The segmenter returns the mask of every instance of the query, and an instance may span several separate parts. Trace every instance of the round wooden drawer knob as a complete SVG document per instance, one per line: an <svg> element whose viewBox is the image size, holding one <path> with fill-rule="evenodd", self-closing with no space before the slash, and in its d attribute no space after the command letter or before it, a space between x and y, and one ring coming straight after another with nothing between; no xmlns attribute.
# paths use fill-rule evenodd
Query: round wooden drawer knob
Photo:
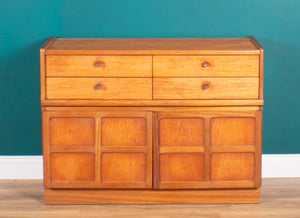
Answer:
<svg viewBox="0 0 300 218"><path fill-rule="evenodd" d="M207 90L210 86L208 83L204 83L202 86L203 91L204 90Z"/></svg>
<svg viewBox="0 0 300 218"><path fill-rule="evenodd" d="M94 87L95 90L101 90L102 89L102 85L99 83L97 83Z"/></svg>
<svg viewBox="0 0 300 218"><path fill-rule="evenodd" d="M98 68L103 66L103 63L99 61L98 61L94 63L94 66Z"/></svg>
<svg viewBox="0 0 300 218"><path fill-rule="evenodd" d="M203 62L202 65L203 68L207 68L210 67L210 63L208 62Z"/></svg>

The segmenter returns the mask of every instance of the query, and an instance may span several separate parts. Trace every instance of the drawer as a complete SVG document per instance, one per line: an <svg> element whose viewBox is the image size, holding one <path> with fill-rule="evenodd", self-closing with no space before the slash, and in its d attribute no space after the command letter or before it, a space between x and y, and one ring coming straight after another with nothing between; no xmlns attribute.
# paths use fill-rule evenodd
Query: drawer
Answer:
<svg viewBox="0 0 300 218"><path fill-rule="evenodd" d="M66 77L152 77L152 56L105 56L83 55L46 55L46 76L59 77L59 76Z"/></svg>
<svg viewBox="0 0 300 218"><path fill-rule="evenodd" d="M259 79L257 78L153 78L153 99L233 99L257 99L258 95Z"/></svg>
<svg viewBox="0 0 300 218"><path fill-rule="evenodd" d="M153 76L156 77L258 77L259 71L259 56L255 55L251 56L153 56Z"/></svg>
<svg viewBox="0 0 300 218"><path fill-rule="evenodd" d="M46 99L152 99L152 78L50 78L52 77L46 79Z"/></svg>

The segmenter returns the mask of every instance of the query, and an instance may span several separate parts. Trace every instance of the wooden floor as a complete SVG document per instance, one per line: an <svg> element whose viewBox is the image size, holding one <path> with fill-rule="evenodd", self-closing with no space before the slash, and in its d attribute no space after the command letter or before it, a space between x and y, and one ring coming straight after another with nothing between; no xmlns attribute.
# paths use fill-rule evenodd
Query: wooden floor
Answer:
<svg viewBox="0 0 300 218"><path fill-rule="evenodd" d="M244 217L267 217L300 218L300 178L286 178L282 179L263 179L262 194L261 204L228 204L186 205L44 205L43 200L43 188L41 180L0 180L0 218L7 218L16 217L25 218L29 217L44 218L52 217L57 218L63 218L114 217L124 217L128 218L135 217L181 217L203 217L207 218L222 217L233 217L237 218Z"/></svg>

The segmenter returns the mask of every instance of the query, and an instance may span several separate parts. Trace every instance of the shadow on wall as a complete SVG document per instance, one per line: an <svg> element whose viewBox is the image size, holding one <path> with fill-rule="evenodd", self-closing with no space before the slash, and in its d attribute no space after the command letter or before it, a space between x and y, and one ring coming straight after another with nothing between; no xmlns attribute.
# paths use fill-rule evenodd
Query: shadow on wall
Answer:
<svg viewBox="0 0 300 218"><path fill-rule="evenodd" d="M1 75L0 84L0 97L1 105L0 128L5 131L0 131L0 135L1 141L0 145L1 155L20 154L24 155L29 154L33 155L42 153L41 128L40 91L40 81L39 52L40 48L47 39L44 39L23 48L10 53L5 51L0 59L0 71Z"/></svg>

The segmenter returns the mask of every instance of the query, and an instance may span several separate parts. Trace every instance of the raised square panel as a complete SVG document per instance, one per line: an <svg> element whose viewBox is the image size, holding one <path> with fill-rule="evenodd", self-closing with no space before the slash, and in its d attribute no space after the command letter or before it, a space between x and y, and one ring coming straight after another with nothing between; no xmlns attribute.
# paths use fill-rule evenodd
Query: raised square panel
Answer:
<svg viewBox="0 0 300 218"><path fill-rule="evenodd" d="M102 146L145 146L146 142L146 118L103 118L102 121L101 133L102 141Z"/></svg>
<svg viewBox="0 0 300 218"><path fill-rule="evenodd" d="M163 182L188 181L199 181L203 180L203 155L201 154L196 154L188 153L186 154L161 154L160 157L160 181Z"/></svg>
<svg viewBox="0 0 300 218"><path fill-rule="evenodd" d="M255 145L255 118L231 117L227 117L225 118L221 117L219 118L212 118L211 123L211 146L224 146L245 145Z"/></svg>
<svg viewBox="0 0 300 218"><path fill-rule="evenodd" d="M202 118L165 118L160 120L160 146L203 146L204 123Z"/></svg>
<svg viewBox="0 0 300 218"><path fill-rule="evenodd" d="M50 118L50 145L53 146L93 146L95 142L95 122L94 118L74 118L59 117L55 118Z"/></svg>
<svg viewBox="0 0 300 218"><path fill-rule="evenodd" d="M101 160L101 173L103 181L126 181L130 182L141 181L145 181L146 171L145 153L103 153Z"/></svg>
<svg viewBox="0 0 300 218"><path fill-rule="evenodd" d="M253 180L254 178L254 166L255 168L254 159L254 154L252 153L213 153L211 157L212 157L211 162L211 179L214 181L222 181L243 180Z"/></svg>
<svg viewBox="0 0 300 218"><path fill-rule="evenodd" d="M95 157L93 153L52 153L50 156L50 177L51 181L95 181Z"/></svg>

